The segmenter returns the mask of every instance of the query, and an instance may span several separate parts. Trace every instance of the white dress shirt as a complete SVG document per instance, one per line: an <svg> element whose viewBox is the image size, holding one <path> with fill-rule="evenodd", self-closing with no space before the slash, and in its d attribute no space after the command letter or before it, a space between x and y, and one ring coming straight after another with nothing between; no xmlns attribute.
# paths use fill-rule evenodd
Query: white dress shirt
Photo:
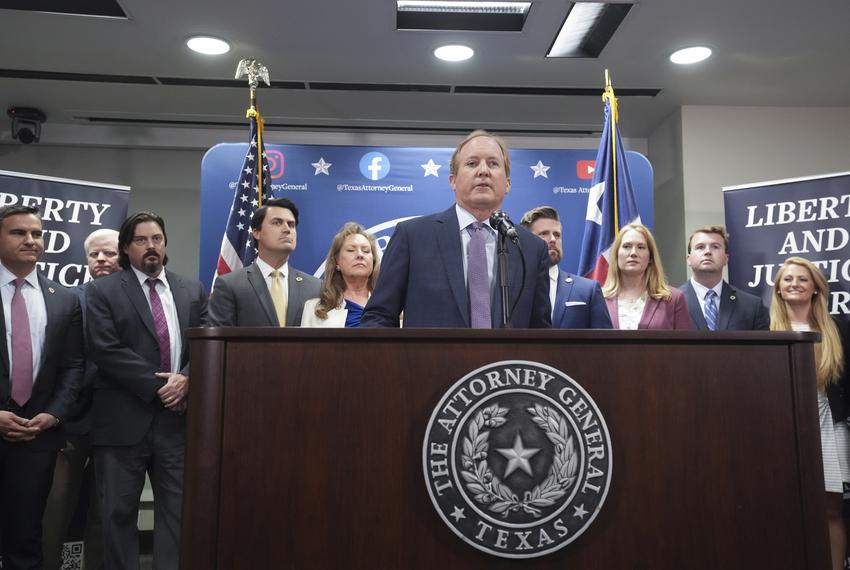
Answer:
<svg viewBox="0 0 850 570"><path fill-rule="evenodd" d="M557 291L559 275L559 267L556 265L552 265L549 270L549 280L550 284L549 289L549 294L551 310L551 316L555 315L554 314L555 302Z"/></svg>
<svg viewBox="0 0 850 570"><path fill-rule="evenodd" d="M275 269L281 273L281 285L282 291L286 294L283 296L287 299L289 298L288 291L288 261L278 268L274 268L257 256L255 262L260 270L271 295L272 279L271 274Z"/></svg>
<svg viewBox="0 0 850 570"><path fill-rule="evenodd" d="M182 344L181 334L176 306L173 297L170 286L167 280L164 268L157 277L156 290L160 298L164 314L166 318L170 342L171 364L171 372L174 373L180 372L180 368ZM149 307L151 306L150 297L150 289L147 283L148 275L132 267L134 273L138 279Z"/></svg>
<svg viewBox="0 0 850 570"><path fill-rule="evenodd" d="M33 385L38 375L46 332L47 319L46 306L35 268L30 274L25 277L25 282L21 289L26 305L29 323L32 350L33 366ZM14 356L12 349L12 339L11 304L15 289L15 280L18 278L0 263L0 294L2 298L6 335L7 351L9 355L9 370L12 371L12 363Z"/></svg>

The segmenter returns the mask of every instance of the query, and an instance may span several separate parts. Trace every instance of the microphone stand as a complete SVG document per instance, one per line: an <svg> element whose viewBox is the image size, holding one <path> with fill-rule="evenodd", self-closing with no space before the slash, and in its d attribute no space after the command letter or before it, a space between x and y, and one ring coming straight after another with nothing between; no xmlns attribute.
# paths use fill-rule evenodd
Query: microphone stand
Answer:
<svg viewBox="0 0 850 570"><path fill-rule="evenodd" d="M507 240L506 236L501 232L497 232L498 238L498 249L499 285L501 293L502 313L502 321L501 328L510 328L511 307L509 300L508 263Z"/></svg>

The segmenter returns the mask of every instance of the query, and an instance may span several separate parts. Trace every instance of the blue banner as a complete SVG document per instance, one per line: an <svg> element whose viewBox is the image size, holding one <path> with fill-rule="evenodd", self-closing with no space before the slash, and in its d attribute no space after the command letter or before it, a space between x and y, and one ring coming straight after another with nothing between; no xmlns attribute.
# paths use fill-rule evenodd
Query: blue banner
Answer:
<svg viewBox="0 0 850 570"><path fill-rule="evenodd" d="M850 212L850 172L828 175L762 183L724 188L725 218L730 237L729 279L732 284L760 296L769 307L775 272L785 259L792 256L804 257L817 265L828 280L831 293L829 308L832 314L850 314Z"/></svg>
<svg viewBox="0 0 850 570"><path fill-rule="evenodd" d="M405 219L444 210L454 203L454 195L448 182L449 161L454 148L429 148L281 145L266 145L266 151L273 190L277 196L290 198L300 209L297 248L291 258L292 265L314 274L323 262L333 236L346 221L358 221L375 235L382 250L386 247L396 223ZM564 270L576 271L587 211L587 198L595 166L596 150L541 150L515 149L510 152L512 187L503 207L517 224L524 212L538 205L549 205L558 209L564 228ZM202 162L201 191L200 279L209 287L215 270L225 226L238 182L239 172L248 147L247 143L223 143L209 149ZM651 227L653 220L653 190L652 169L647 159L637 152L627 152L627 158L642 220Z"/></svg>
<svg viewBox="0 0 850 570"><path fill-rule="evenodd" d="M91 279L83 246L85 238L96 229L118 229L127 214L130 187L56 178L0 170L0 207L18 204L39 207L43 223L45 253L37 267L48 277L67 287L73 287Z"/></svg>

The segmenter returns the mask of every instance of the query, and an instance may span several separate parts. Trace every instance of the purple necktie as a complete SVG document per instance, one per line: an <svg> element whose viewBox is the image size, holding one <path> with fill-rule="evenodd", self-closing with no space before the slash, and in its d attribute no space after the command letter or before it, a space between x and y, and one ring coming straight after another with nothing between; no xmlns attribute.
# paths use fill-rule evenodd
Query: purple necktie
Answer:
<svg viewBox="0 0 850 570"><path fill-rule="evenodd" d="M490 289L485 245L487 237L487 228L480 222L475 222L466 227L471 239L469 245L467 263L467 282L470 307L470 320L472 328L491 328L490 295Z"/></svg>
<svg viewBox="0 0 850 570"><path fill-rule="evenodd" d="M157 279L149 278L147 282L150 292L150 303L155 326L160 355L160 371L165 372L171 372L171 360L170 339L167 322L160 297L156 289Z"/></svg>
<svg viewBox="0 0 850 570"><path fill-rule="evenodd" d="M24 278L17 278L15 282L15 290L11 303L11 329L13 357L12 362L12 399L20 406L25 406L31 396L33 384L33 358L29 319L25 300L22 293L22 287L25 282Z"/></svg>

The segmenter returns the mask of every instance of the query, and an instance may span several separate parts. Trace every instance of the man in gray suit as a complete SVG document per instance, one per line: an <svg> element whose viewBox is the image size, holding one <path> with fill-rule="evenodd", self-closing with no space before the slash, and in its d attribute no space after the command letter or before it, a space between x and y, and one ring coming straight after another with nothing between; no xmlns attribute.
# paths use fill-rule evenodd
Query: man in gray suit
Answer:
<svg viewBox="0 0 850 570"><path fill-rule="evenodd" d="M124 270L91 282L87 291L87 330L91 357L98 369L94 392L92 438L104 533L104 561L108 570L139 569L137 523L140 495L148 472L154 493L154 527L153 568L178 569L180 540L185 441L184 413L189 389L189 355L185 329L206 325L207 296L200 281L182 277L164 268L168 261L166 253L167 237L163 218L149 212L138 212L125 220L119 232L119 263Z"/></svg>
<svg viewBox="0 0 850 570"><path fill-rule="evenodd" d="M687 262L693 273L692 279L680 287L686 298L691 320L698 330L769 330L769 312L758 297L734 287L723 280L723 270L728 262L728 236L723 226L707 226L694 231L689 238Z"/></svg>
<svg viewBox="0 0 850 570"><path fill-rule="evenodd" d="M253 264L217 278L215 282L209 308L209 325L214 326L299 326L305 301L319 296L322 281L289 265L288 260L297 244L298 209L292 201L285 199L271 199L256 211L251 221L252 234L259 254Z"/></svg>

